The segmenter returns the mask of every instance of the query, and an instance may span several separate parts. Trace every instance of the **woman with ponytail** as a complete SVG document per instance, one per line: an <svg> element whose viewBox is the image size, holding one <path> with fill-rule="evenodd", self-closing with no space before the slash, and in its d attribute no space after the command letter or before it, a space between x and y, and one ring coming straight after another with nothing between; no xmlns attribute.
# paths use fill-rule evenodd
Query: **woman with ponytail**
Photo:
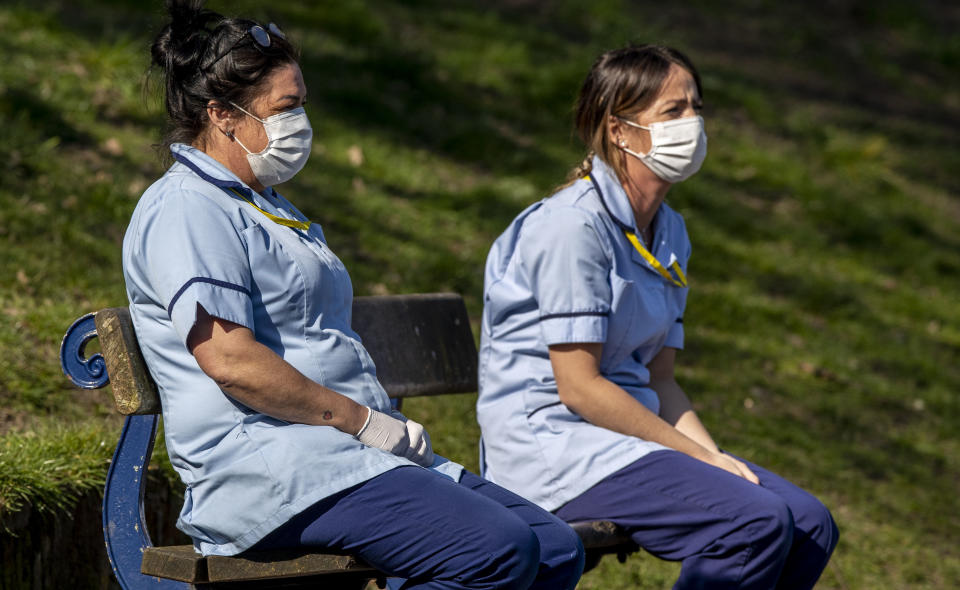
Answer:
<svg viewBox="0 0 960 590"><path fill-rule="evenodd" d="M310 545L351 552L399 581L403 588L573 588L583 568L583 550L575 534L556 517L434 453L424 427L393 409L366 351L350 324L352 289L347 270L327 245L323 232L275 189L307 164L313 134L304 106L308 97L295 48L276 24L218 15L196 0L169 0L170 20L152 44L152 66L162 73L167 117L165 142L175 162L140 198L123 241L123 266L131 313L143 352L161 395L167 452L187 488L178 526L193 538L197 550L208 555L233 555L247 550Z"/></svg>
<svg viewBox="0 0 960 590"><path fill-rule="evenodd" d="M721 451L697 416L674 376L674 359L684 340L683 315L689 288L686 275L691 249L683 218L663 201L670 187L696 173L707 155L700 78L689 58L672 48L644 45L603 53L586 77L577 102L575 127L590 153L558 193L524 210L493 245L486 264L477 411L482 431L481 468L485 478L530 499L567 521L610 520L624 528L640 546L657 556L684 563L675 588L812 588L826 564L837 541L838 531L828 510L813 496L771 472Z"/></svg>

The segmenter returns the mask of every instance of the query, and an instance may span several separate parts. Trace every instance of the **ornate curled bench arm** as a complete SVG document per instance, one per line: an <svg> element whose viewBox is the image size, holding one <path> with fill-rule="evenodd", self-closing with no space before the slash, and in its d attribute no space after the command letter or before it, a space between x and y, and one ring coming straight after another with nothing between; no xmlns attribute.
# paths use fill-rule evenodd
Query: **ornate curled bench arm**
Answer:
<svg viewBox="0 0 960 590"><path fill-rule="evenodd" d="M86 389L98 389L107 385L115 373L113 391L118 410L127 416L108 472L102 507L104 537L108 556L116 578L125 590L142 589L186 590L190 586L184 583L140 574L142 550L153 546L143 515L143 496L146 478L146 468L152 455L157 425L159 404L130 403L130 388L137 380L132 378L129 368L121 365L129 360L129 355L118 354L124 336L133 337L133 329L127 308L112 308L81 317L67 330L61 345L60 354L63 371L77 386ZM142 366L141 382L133 386L135 391L153 388L154 400L157 393L146 369ZM85 358L85 346L97 336L107 357L98 353ZM142 415L129 415L135 412Z"/></svg>
<svg viewBox="0 0 960 590"><path fill-rule="evenodd" d="M63 338L60 349L60 359L62 368L66 376L77 386L84 389L97 389L103 387L109 382L105 362L102 354L96 353L89 358L85 358L85 348L90 341L97 337L95 322L95 314L89 313L76 320L68 329Z"/></svg>

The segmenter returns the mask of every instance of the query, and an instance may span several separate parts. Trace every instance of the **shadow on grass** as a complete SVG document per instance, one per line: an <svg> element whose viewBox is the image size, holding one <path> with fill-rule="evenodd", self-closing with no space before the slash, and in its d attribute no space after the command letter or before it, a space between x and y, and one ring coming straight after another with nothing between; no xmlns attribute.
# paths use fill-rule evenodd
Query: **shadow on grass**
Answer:
<svg viewBox="0 0 960 590"><path fill-rule="evenodd" d="M598 35L588 26L592 10L564 1L534 3L522 0L440 2L423 0L404 4L373 1L314 7L272 6L243 2L225 6L212 2L212 9L264 18L267 14L306 33L303 69L324 116L337 118L353 128L374 132L399 144L421 147L493 172L533 175L549 189L572 163L541 149L543 141L570 143L569 114L577 86L588 66ZM707 100L726 112L748 109L750 116L786 134L781 115L800 104L819 104L830 110L810 128L820 125L858 126L886 134L894 145L942 153L938 161L956 162L960 135L960 112L938 97L958 87L955 74L960 55L955 42L960 19L957 8L930 1L885 0L874 3L819 2L789 5L742 0L720 6L705 1L669 5L600 3L606 12L620 11L626 26L601 46L621 45L630 29L641 35L660 30L661 41L684 47L700 63L709 89L711 79L719 82ZM437 61L448 49L429 40L448 28L474 22L492 22L490 42L524 47L521 59L509 73L509 97L494 87L449 75ZM87 0L75 3L58 1L39 2L42 8L57 13L66 28L95 40L133 36L146 42L164 21L160 1L149 10L130 0ZM960 181L935 162L918 162L910 175L921 182L925 172L956 194ZM313 37L327 37L350 50L331 54L318 49ZM932 38L918 38L919 31L934 31ZM478 77L488 65L476 62ZM551 89L547 92L530 92L538 86ZM517 110L517 99L530 98Z"/></svg>

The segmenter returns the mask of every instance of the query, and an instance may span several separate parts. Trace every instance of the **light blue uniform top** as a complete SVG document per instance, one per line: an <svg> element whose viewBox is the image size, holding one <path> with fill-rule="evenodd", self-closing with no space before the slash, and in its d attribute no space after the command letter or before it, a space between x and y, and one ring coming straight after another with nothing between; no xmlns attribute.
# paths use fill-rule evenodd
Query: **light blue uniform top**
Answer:
<svg viewBox="0 0 960 590"><path fill-rule="evenodd" d="M375 365L351 327L352 287L346 268L328 246L318 223L303 231L279 225L226 189L236 188L270 214L291 219L305 220L301 212L270 188L256 194L219 163L193 147L177 143L171 148L177 162L140 199L123 241L123 268L132 317L145 360L160 389L166 445L172 463L187 487L178 525L204 554L238 554L307 507L328 496L411 461L363 444L333 427L290 423L259 413L231 399L200 368L184 344L196 318L198 303L211 315L249 328L256 338L312 380L379 411L390 412L390 400L377 379ZM462 467L438 456L432 468L458 481Z"/></svg>
<svg viewBox="0 0 960 590"><path fill-rule="evenodd" d="M683 348L683 314L688 290L669 283L648 264L629 241L617 221L639 235L629 201L613 170L595 157L591 175L601 188L600 196L589 179L582 179L523 211L494 243L486 263L480 359L478 418L482 430L481 463L484 477L523 496L548 510L555 510L617 470L664 446L592 425L561 403L547 350L550 345L565 343L604 343L599 371L656 414L660 408L658 396L649 386L648 364L663 347ZM691 248L682 217L663 203L655 217L652 254L667 268L676 259L685 273Z"/></svg>

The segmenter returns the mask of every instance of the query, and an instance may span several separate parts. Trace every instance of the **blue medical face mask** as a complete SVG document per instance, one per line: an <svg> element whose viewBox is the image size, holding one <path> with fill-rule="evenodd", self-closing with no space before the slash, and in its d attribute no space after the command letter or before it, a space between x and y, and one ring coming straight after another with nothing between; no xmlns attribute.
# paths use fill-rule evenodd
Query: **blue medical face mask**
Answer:
<svg viewBox="0 0 960 590"><path fill-rule="evenodd" d="M649 131L651 140L651 148L647 154L641 154L621 145L617 147L639 159L660 178L671 183L677 183L687 179L699 170L707 154L707 138L705 132L703 119L700 115L667 121L658 122L645 126L623 118L619 119L628 125Z"/></svg>
<svg viewBox="0 0 960 590"><path fill-rule="evenodd" d="M265 186L271 186L285 182L297 174L304 166L310 154L312 143L312 129L304 108L301 107L262 119L233 103L229 103L244 113L262 123L269 142L264 150L258 153L251 152L237 139L238 144L247 152L247 159L257 180Z"/></svg>

